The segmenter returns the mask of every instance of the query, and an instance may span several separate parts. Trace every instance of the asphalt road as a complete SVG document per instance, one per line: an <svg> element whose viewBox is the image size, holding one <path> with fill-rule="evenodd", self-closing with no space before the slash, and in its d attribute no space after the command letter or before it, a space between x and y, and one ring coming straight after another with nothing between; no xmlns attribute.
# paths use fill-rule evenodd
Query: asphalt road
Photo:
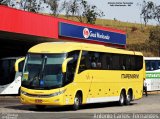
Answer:
<svg viewBox="0 0 160 119"><path fill-rule="evenodd" d="M145 95L142 99L133 101L130 106L118 106L117 103L108 103L94 104L84 105L81 109L77 111L73 111L70 106L66 107L47 107L45 110L41 111L37 110L34 106L28 105L24 105L20 104L19 99L18 97L0 97L0 118L5 119L76 119L82 119L101 118L128 118L136 118L137 116L133 114L138 113L144 113L148 114L155 113L160 113L160 94L151 94L146 97ZM153 114L148 116L152 116L156 118L160 118L160 114ZM140 116L143 117L143 115Z"/></svg>

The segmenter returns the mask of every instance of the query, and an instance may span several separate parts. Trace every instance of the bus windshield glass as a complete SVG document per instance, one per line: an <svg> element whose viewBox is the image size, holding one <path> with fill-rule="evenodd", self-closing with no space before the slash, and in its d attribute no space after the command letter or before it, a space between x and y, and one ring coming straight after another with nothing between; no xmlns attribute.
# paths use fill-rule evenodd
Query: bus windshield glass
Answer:
<svg viewBox="0 0 160 119"><path fill-rule="evenodd" d="M28 54L26 58L22 79L22 86L27 88L34 89L49 89L58 88L62 86L63 79L62 70L62 64L65 58L66 58L66 54Z"/></svg>

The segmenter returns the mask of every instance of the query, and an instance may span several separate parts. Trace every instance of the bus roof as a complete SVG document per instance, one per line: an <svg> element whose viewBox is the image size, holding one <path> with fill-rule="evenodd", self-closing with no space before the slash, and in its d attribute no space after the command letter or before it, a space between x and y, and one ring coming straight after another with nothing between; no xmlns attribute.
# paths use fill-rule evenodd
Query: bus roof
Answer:
<svg viewBox="0 0 160 119"><path fill-rule="evenodd" d="M31 53L64 53L69 52L75 50L83 50L92 51L103 52L116 53L123 54L140 55L144 55L140 52L137 52L124 50L115 48L108 47L103 45L92 44L88 43L71 42L46 42L48 43L43 43L36 45L31 48L30 48L28 52Z"/></svg>
<svg viewBox="0 0 160 119"><path fill-rule="evenodd" d="M144 57L145 60L160 60L160 57Z"/></svg>

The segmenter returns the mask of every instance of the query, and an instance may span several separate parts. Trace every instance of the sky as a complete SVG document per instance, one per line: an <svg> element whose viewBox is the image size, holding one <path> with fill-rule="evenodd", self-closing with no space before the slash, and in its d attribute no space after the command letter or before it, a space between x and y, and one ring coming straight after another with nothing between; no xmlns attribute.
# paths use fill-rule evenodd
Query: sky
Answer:
<svg viewBox="0 0 160 119"><path fill-rule="evenodd" d="M114 18L120 21L136 23L142 23L144 19L140 18L140 14L142 9L142 5L144 0L86 0L88 3L92 5L96 5L98 9L99 9L104 12L105 16L101 18L107 19L111 19L113 20ZM42 12L47 13L51 13L50 6L47 10L46 8L47 4L43 3L42 6L43 6L41 10L39 11ZM160 5L160 0L145 0L147 3L147 1L151 1L155 3L156 5ZM149 20L148 24L155 25L156 25L157 22L154 20ZM12 0L10 1L17 2L22 1L20 0ZM60 5L64 0L59 0ZM18 4L16 7L17 8L19 8ZM65 1L69 1L71 0L67 0ZM64 13L63 11L62 15ZM122 6L117 6L120 5ZM26 0L22 0L24 1ZM40 0L36 0L38 1Z"/></svg>
<svg viewBox="0 0 160 119"><path fill-rule="evenodd" d="M140 20L140 15L142 7L143 0L87 0L89 4L96 5L100 10L104 12L105 16L103 18L109 19L113 19L116 18L118 20L122 21L136 23L140 23L144 21L141 18ZM160 0L145 0L148 1L153 1L156 5L160 5ZM153 20L148 22L150 23L148 24L155 24L157 23ZM118 5L119 4L122 3L121 5L124 5L124 3L127 3L126 6L115 6ZM130 4L132 6L127 6ZM118 2L117 4L115 3ZM110 6L113 5L114 5L114 6Z"/></svg>

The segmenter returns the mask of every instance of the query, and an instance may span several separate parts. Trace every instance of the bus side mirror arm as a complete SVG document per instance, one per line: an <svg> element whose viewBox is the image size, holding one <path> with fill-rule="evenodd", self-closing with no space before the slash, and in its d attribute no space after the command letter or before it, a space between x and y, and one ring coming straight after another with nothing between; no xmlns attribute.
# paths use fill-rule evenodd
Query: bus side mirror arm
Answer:
<svg viewBox="0 0 160 119"><path fill-rule="evenodd" d="M67 63L72 60L74 59L72 57L70 58L65 59L63 63L62 64L62 73L66 73L67 67Z"/></svg>
<svg viewBox="0 0 160 119"><path fill-rule="evenodd" d="M25 57L23 57L19 59L15 62L15 71L18 72L19 72L20 68L19 70L19 63L23 61L24 59L25 61Z"/></svg>

